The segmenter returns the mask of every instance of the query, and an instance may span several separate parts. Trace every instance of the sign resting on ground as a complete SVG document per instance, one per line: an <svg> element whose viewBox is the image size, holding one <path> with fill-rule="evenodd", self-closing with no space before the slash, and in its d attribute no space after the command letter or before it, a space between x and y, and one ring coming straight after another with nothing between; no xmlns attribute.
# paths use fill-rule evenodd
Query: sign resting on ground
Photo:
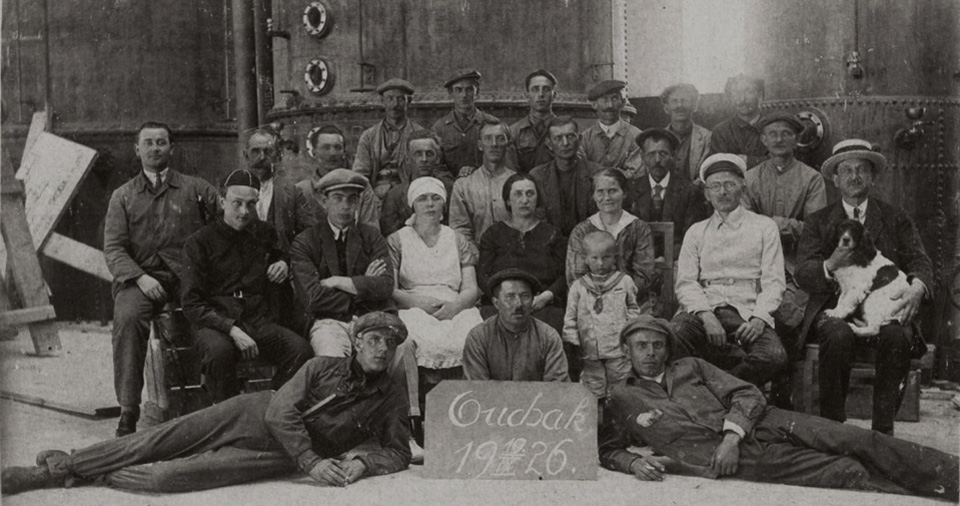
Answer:
<svg viewBox="0 0 960 506"><path fill-rule="evenodd" d="M597 400L582 385L571 383L473 381L443 381L427 395L425 446L425 477L430 478L453 479L548 480L596 480L598 461L597 438Z"/></svg>

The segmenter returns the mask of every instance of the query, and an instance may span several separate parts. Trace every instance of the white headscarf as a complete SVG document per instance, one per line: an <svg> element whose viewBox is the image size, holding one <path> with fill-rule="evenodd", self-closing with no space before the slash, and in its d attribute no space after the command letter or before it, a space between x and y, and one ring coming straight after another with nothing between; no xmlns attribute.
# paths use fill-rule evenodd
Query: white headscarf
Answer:
<svg viewBox="0 0 960 506"><path fill-rule="evenodd" d="M416 199L425 194L438 194L446 203L447 197L446 190L443 184L439 179L432 177L421 177L411 181L407 193L407 199L408 205L412 208ZM416 215L412 214L404 224L412 226Z"/></svg>

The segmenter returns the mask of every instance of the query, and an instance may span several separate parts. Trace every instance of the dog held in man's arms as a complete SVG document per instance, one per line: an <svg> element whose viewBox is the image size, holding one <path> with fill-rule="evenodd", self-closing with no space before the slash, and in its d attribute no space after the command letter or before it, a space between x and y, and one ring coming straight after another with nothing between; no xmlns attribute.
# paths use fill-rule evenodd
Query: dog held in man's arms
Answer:
<svg viewBox="0 0 960 506"><path fill-rule="evenodd" d="M826 316L844 319L852 318L848 322L856 335L864 337L878 335L881 326L895 321L894 314L903 304L903 299L909 287L907 276L890 260L884 257L876 248L864 226L858 220L845 220L838 224L835 236L835 248L846 248L851 249L850 264L836 269L833 275L839 285L841 292L837 306L833 309L825 311Z"/></svg>

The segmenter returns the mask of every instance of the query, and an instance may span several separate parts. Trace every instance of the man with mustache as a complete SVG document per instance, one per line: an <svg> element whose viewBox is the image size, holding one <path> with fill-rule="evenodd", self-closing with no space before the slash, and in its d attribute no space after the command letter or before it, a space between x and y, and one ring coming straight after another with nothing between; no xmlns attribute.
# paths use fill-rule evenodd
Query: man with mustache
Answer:
<svg viewBox="0 0 960 506"><path fill-rule="evenodd" d="M275 323L271 317L267 297L269 284L286 283L289 272L289 254L281 249L277 231L269 224L258 219L256 206L261 182L251 171L235 170L228 175L221 188L219 202L224 214L221 219L204 227L189 237L184 244L185 263L181 297L184 314L194 327L204 375L204 387L216 404L241 393L235 368L241 358L250 359L260 356L277 366L278 370L273 379L273 389L279 389L313 354L307 341L292 331Z"/></svg>
<svg viewBox="0 0 960 506"><path fill-rule="evenodd" d="M118 437L135 432L140 413L141 394L144 384L144 369L150 321L161 311L165 304L178 301L183 270L182 245L188 236L216 218L217 189L205 180L184 174L170 167L169 163L174 150L170 127L159 122L146 122L139 128L134 146L142 167L136 176L114 191L110 199L104 226L104 258L113 277L114 321L112 334L114 385L121 413L116 433Z"/></svg>
<svg viewBox="0 0 960 506"><path fill-rule="evenodd" d="M552 110L552 104L556 96L557 79L552 73L543 69L538 69L527 75L525 79L525 89L527 94L529 106L529 114L510 126L510 132L516 146L518 157L518 163L517 171L521 173L528 173L533 168L550 162L553 156L547 145L548 133L548 125L555 116Z"/></svg>
<svg viewBox="0 0 960 506"><path fill-rule="evenodd" d="M407 113L414 91L412 84L403 79L395 78L387 81L378 86L376 91L380 95L384 110L384 118L381 122L366 130L360 136L352 169L362 175L368 178L375 195L382 201L389 189L402 181L403 166L407 161L408 140L411 134L423 128L409 119Z"/></svg>
<svg viewBox="0 0 960 506"><path fill-rule="evenodd" d="M469 380L520 381L569 381L566 358L561 339L557 331L545 323L531 316L533 295L541 291L540 283L535 277L520 269L508 268L493 275L489 281L493 302L498 312L471 330L464 346L462 363L465 377Z"/></svg>
<svg viewBox="0 0 960 506"><path fill-rule="evenodd" d="M345 139L340 128L332 124L327 124L320 127L307 142L312 146L312 157L317 161L317 167L313 175L297 183L297 187L304 193L311 205L317 222L322 222L325 218L325 209L323 203L322 193L319 189L319 181L330 172L336 169L347 168L345 149ZM357 222L372 226L379 230L380 204L372 189L368 187L360 195L359 205L357 211Z"/></svg>
<svg viewBox="0 0 960 506"><path fill-rule="evenodd" d="M412 133L409 138L407 152L408 160L401 172L401 183L391 188L384 198L381 210L380 224L382 236L387 237L404 226L406 221L413 215L413 211L407 200L407 193L411 181L423 177L434 177L442 181L448 194L452 191L454 180L441 162L441 151L439 137L431 131L423 129ZM447 209L443 220L446 224Z"/></svg>
<svg viewBox="0 0 960 506"><path fill-rule="evenodd" d="M774 314L778 333L783 341L791 359L800 356L795 334L802 320L808 297L797 285L795 275L797 250L804 226L804 221L811 215L827 205L825 182L820 173L796 159L794 155L797 139L804 127L792 114L781 112L762 117L757 126L761 129L761 141L766 148L770 157L746 173L746 190L742 196L742 203L745 209L772 218L779 228L781 243L784 253L786 284L783 301ZM791 408L790 400L792 368L787 368L785 381L776 388L773 401L778 407Z"/></svg>
<svg viewBox="0 0 960 506"><path fill-rule="evenodd" d="M598 115L598 123L584 131L581 136L581 145L587 160L604 167L621 168L626 160L636 150L635 139L640 133L640 129L622 120L621 111L626 101L623 91L626 85L623 81L607 80L597 84L588 92L588 98Z"/></svg>
<svg viewBox="0 0 960 506"><path fill-rule="evenodd" d="M705 183L706 196L715 209L712 216L691 226L684 238L679 257L676 293L681 311L673 320L681 348L681 356L691 355L705 359L745 381L761 386L783 367L787 359L786 353L776 332L773 314L780 305L785 287L782 250L777 225L772 219L744 209L741 202L747 164L737 155L721 153L709 156L701 166L700 177Z"/></svg>
<svg viewBox="0 0 960 506"><path fill-rule="evenodd" d="M743 74L739 74L728 79L725 88L725 96L735 112L733 117L716 125L711 136L709 154L728 153L739 155L744 161L749 169L767 158L767 151L760 139L760 131L757 125L760 119L759 103L764 99L765 85L762 79Z"/></svg>

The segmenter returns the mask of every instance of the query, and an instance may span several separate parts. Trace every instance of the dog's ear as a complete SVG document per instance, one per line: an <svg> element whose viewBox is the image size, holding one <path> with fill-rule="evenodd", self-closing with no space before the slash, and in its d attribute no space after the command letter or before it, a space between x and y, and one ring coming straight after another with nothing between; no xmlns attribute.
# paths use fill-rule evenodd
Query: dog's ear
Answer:
<svg viewBox="0 0 960 506"><path fill-rule="evenodd" d="M853 236L856 243L852 253L851 261L856 265L864 267L870 264L876 256L877 252L869 233L864 226L855 220L849 220L852 222L850 231Z"/></svg>

